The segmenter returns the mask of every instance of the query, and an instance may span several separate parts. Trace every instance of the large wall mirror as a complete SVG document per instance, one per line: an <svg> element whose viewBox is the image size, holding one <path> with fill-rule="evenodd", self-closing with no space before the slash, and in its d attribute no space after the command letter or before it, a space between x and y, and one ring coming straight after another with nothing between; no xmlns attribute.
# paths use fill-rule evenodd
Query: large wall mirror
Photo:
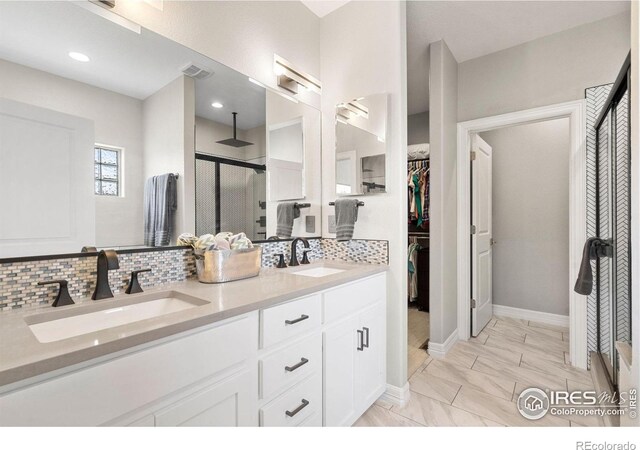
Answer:
<svg viewBox="0 0 640 450"><path fill-rule="evenodd" d="M386 192L386 178L385 174L386 158L387 94L375 94L341 103L336 106L336 194L340 196L362 195Z"/></svg>
<svg viewBox="0 0 640 450"><path fill-rule="evenodd" d="M175 245L177 236L184 232L203 234L224 231L245 232L249 238L260 241L270 236L269 217L275 217L277 202L289 198L308 198L309 193L321 191L304 173L310 150L320 152L320 115L317 110L282 97L249 77L168 39L132 23L116 23L89 10L79 2L41 2L35 10L28 2L0 2L0 258L80 252L83 247L122 248ZM270 148L277 159L296 168L271 197L267 181Z"/></svg>

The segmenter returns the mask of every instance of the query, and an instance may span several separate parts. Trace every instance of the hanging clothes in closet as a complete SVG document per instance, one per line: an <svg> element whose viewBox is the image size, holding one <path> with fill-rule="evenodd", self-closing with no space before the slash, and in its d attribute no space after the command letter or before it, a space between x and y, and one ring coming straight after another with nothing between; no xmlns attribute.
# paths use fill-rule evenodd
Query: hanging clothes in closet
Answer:
<svg viewBox="0 0 640 450"><path fill-rule="evenodd" d="M429 227L429 190L430 186L429 179L429 159L408 161L407 175L408 193L408 209L409 213L408 222L414 228L421 230L428 231Z"/></svg>

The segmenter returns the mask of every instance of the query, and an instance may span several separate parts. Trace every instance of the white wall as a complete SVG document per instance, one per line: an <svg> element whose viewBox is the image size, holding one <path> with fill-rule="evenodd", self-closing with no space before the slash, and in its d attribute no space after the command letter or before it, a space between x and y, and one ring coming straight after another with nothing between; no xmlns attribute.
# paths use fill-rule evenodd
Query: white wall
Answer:
<svg viewBox="0 0 640 450"><path fill-rule="evenodd" d="M569 278L569 178L570 128L569 117L542 122L508 127L481 133L481 137L492 147L493 153L492 185L493 189L493 237L497 243L493 248L493 304L569 316L568 282Z"/></svg>
<svg viewBox="0 0 640 450"><path fill-rule="evenodd" d="M429 110L430 118L430 209L430 343L443 344L457 328L457 187L456 162L457 144L458 64L444 41L438 41L430 45L430 103Z"/></svg>
<svg viewBox="0 0 640 450"><path fill-rule="evenodd" d="M300 2L264 1L164 1L162 12L145 2L119 1L112 10L139 24L205 55L271 87L277 88L277 81L273 69L273 53L278 54L309 74L319 77L320 69L319 43L320 19ZM305 92L297 96L312 105L319 106L319 96L311 92Z"/></svg>
<svg viewBox="0 0 640 450"><path fill-rule="evenodd" d="M411 115L408 116L408 145L421 144L430 142L429 127L429 111Z"/></svg>
<svg viewBox="0 0 640 450"><path fill-rule="evenodd" d="M613 82L629 50L630 37L629 14L623 14L574 28L462 63L459 67L459 91L458 120L463 121L584 98L584 88Z"/></svg>
<svg viewBox="0 0 640 450"><path fill-rule="evenodd" d="M142 200L143 194L142 167L142 102L136 99L55 75L6 61L0 59L0 83L2 97L92 120L95 125L95 142L124 148L124 196L116 198L96 196L96 221L95 228L96 242L86 244L100 247L115 246L141 245L143 238ZM92 148L87 150L93 152Z"/></svg>
<svg viewBox="0 0 640 450"><path fill-rule="evenodd" d="M407 381L407 331L406 260L407 256L406 153L407 114L406 105L406 6L404 2L362 2L349 3L323 18L321 22L321 79L323 83L322 108L323 117L322 172L323 236L329 236L327 216L335 211L327 203L335 199L335 107L339 102L386 91L390 96L387 141L387 193L369 196L364 199L366 205L360 209L354 232L354 239L389 239L390 269L388 279L387 330L387 383L402 388Z"/></svg>
<svg viewBox="0 0 640 450"><path fill-rule="evenodd" d="M184 232L195 233L195 226L194 143L195 108L194 99L194 80L182 75L143 101L144 163L144 181L150 177L167 173L178 173L177 191L178 203L171 242L175 243L177 236Z"/></svg>

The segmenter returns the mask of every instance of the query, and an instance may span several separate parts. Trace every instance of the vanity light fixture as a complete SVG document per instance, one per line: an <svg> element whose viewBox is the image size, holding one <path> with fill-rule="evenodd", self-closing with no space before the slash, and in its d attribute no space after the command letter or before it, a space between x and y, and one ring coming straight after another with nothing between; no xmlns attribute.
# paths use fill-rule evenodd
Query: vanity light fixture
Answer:
<svg viewBox="0 0 640 450"><path fill-rule="evenodd" d="M296 68L289 62L276 54L274 54L274 72L277 76L277 82L278 86L294 94L298 94L300 87L318 94L321 94L322 86L321 82L316 78Z"/></svg>
<svg viewBox="0 0 640 450"><path fill-rule="evenodd" d="M82 53L73 51L72 51L68 53L68 56L73 59L80 62L89 62L90 58L86 55Z"/></svg>
<svg viewBox="0 0 640 450"><path fill-rule="evenodd" d="M342 117L348 120L357 117L361 117L367 120L369 116L369 112L368 108L357 100L351 100L353 101L337 104L337 114Z"/></svg>
<svg viewBox="0 0 640 450"><path fill-rule="evenodd" d="M219 102L214 102L210 105L214 108L218 109L223 107L223 104Z"/></svg>

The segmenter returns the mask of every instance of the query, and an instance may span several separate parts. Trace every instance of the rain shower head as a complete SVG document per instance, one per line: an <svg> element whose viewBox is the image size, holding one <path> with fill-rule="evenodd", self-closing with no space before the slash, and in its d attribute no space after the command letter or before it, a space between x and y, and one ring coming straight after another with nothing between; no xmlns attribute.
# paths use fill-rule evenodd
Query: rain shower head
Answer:
<svg viewBox="0 0 640 450"><path fill-rule="evenodd" d="M237 139L237 131L236 120L237 112L233 112L233 138L225 139L226 140L217 141L217 143L238 148L243 147L250 145L253 145L253 143Z"/></svg>

